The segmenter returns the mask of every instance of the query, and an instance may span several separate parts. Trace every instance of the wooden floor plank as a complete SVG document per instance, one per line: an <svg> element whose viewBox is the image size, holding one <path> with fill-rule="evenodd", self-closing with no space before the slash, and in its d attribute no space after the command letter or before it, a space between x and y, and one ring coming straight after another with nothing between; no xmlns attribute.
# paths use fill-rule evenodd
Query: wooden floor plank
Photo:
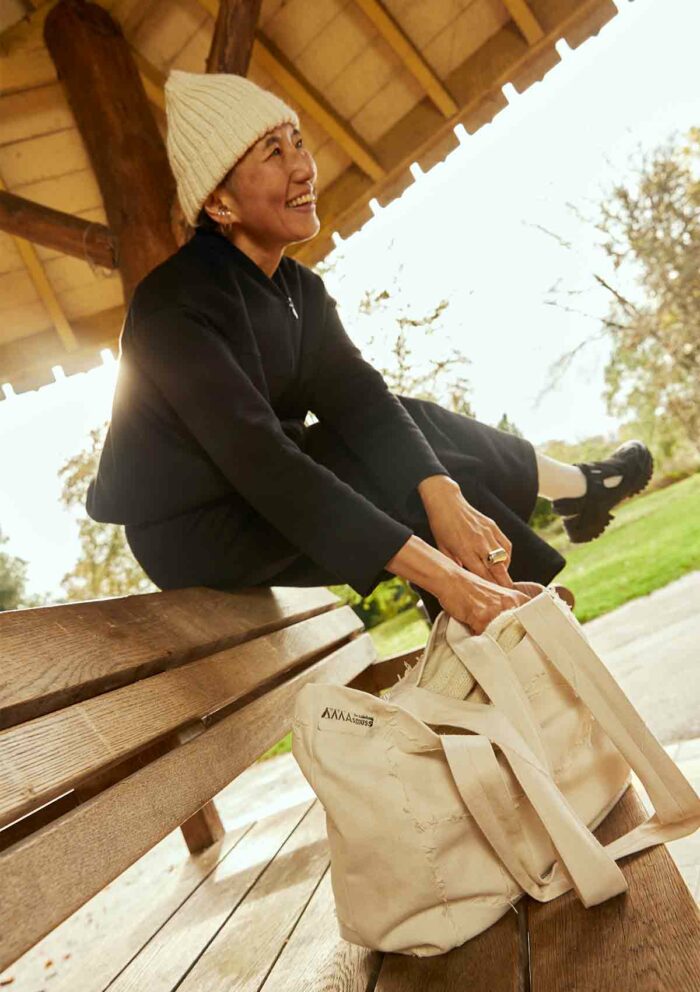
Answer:
<svg viewBox="0 0 700 992"><path fill-rule="evenodd" d="M178 987L178 992L257 992L330 864L324 810L317 800L309 812L247 894ZM133 992L140 991L144 986L133 986ZM154 988L149 976L149 992ZM183 931L182 940L190 939Z"/></svg>
<svg viewBox="0 0 700 992"><path fill-rule="evenodd" d="M12 725L145 676L237 644L339 606L340 600L325 588L276 587L226 592L201 587L2 613L0 617L0 648L3 660L3 677L0 683L0 729Z"/></svg>
<svg viewBox="0 0 700 992"><path fill-rule="evenodd" d="M313 800L284 810L257 822L226 858L222 860L192 895L146 945L109 987L110 992L170 992L187 974L232 913L269 868L270 863L280 851L288 850L290 838L297 830L302 829L301 837L308 835L308 828L301 829L317 800ZM241 943L247 945L250 936L244 934Z"/></svg>
<svg viewBox="0 0 700 992"><path fill-rule="evenodd" d="M527 897L528 909L532 982L534 990L555 989L560 992L697 992L700 987L700 912L665 846L660 845L622 859L618 862L628 882L629 891L586 910L572 891L544 905ZM634 788L630 787L609 815L594 832L601 843L609 843L646 819L647 814Z"/></svg>
<svg viewBox="0 0 700 992"><path fill-rule="evenodd" d="M222 858L228 854L252 827L254 823L247 823L227 832L221 842L194 858L190 857L184 841L176 830L171 833L80 909L70 919L54 930L0 975L0 989L4 992L36 992L44 988L49 992L101 992L169 918L192 894Z"/></svg>
<svg viewBox="0 0 700 992"><path fill-rule="evenodd" d="M191 858L180 832L175 830L37 944L12 966L0 974L0 990L12 992L103 992L194 890L230 849L260 820L271 817L293 807L308 808L316 797L291 754L289 753L250 766L215 797L227 832L225 838L215 848Z"/></svg>
<svg viewBox="0 0 700 992"><path fill-rule="evenodd" d="M339 936L330 873L328 869L259 992L354 992L365 992L372 989L384 954L345 941Z"/></svg>
<svg viewBox="0 0 700 992"><path fill-rule="evenodd" d="M521 900L515 904L516 913L512 908L492 926L460 946L444 954L421 958L391 953L385 955L374 992L474 992L528 992L527 963L526 914ZM545 992L546 986L534 986L540 992ZM584 992L583 987L576 992Z"/></svg>

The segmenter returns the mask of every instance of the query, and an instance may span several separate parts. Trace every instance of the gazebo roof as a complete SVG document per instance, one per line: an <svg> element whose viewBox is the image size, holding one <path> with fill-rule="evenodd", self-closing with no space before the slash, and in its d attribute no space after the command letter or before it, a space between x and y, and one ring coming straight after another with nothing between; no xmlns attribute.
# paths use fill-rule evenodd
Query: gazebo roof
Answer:
<svg viewBox="0 0 700 992"><path fill-rule="evenodd" d="M333 231L346 238L373 216L371 200L385 206L413 182L412 163L427 171L460 144L454 130L459 123L472 134L508 104L501 87L510 82L519 93L541 78L560 60L554 44L561 38L575 48L617 14L611 0L280 0L263 0L247 76L279 95L299 112L305 139L317 162L321 230L315 239L288 252L311 266L334 248ZM0 230L0 380L20 392L53 381L52 366L61 365L67 375L98 365L102 348L117 349L124 312L124 293L118 271L98 265L89 251L84 259ZM26 0L0 0L0 188L30 201L105 226L107 222L102 196L87 152L43 36L44 19L57 0L50 0L20 20ZM165 138L164 81L171 68L202 72L212 39L219 0L101 0L122 29L135 60L160 133Z"/></svg>

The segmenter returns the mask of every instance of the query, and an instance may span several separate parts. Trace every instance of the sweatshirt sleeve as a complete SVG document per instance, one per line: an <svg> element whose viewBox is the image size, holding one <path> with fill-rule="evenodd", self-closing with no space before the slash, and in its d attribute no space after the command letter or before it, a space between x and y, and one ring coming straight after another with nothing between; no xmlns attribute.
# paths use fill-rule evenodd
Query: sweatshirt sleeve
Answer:
<svg viewBox="0 0 700 992"><path fill-rule="evenodd" d="M427 477L438 474L449 475L420 430L401 403L390 391L381 374L365 360L344 329L336 308L336 301L324 290L326 298L321 340L317 364L311 384L310 406L317 417L331 425L363 463L397 512L405 511L418 484Z"/></svg>
<svg viewBox="0 0 700 992"><path fill-rule="evenodd" d="M130 336L131 354L236 491L296 547L365 596L372 590L386 564L412 535L411 529L389 516L323 466L306 454L284 433L276 413L245 372L220 334L198 312L181 307L172 307L150 314Z"/></svg>

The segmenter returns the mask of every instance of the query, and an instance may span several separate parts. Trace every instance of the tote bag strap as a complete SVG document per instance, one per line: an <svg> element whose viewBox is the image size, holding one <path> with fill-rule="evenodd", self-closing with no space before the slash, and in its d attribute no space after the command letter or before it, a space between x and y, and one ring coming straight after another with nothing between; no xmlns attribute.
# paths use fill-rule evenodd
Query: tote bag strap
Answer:
<svg viewBox="0 0 700 992"><path fill-rule="evenodd" d="M539 901L549 901L574 887L584 906L594 905L627 889L627 882L615 861L580 819L549 773L507 717L493 706L456 700L410 685L397 685L392 692L391 700L427 724L460 727L479 736L441 735L440 740L456 785L465 804L506 868L526 891ZM491 741L500 748L546 829L570 877L555 877L556 861L547 879L534 873L524 852L525 837L513 799L508 792Z"/></svg>
<svg viewBox="0 0 700 992"><path fill-rule="evenodd" d="M482 747L461 736L442 736L443 747L460 794L506 867L526 891L539 901L548 901L573 886L584 905L592 905L625 890L624 875L608 871L599 876L600 887L591 886L590 873L628 854L690 834L700 826L700 798L642 721L637 712L570 618L563 613L567 607L547 591L515 611L527 632L579 696L638 775L654 803L655 815L603 848L568 803L551 776L549 769L528 745L536 741L531 731L534 718L526 695L523 704L531 719L514 709L523 690L509 660L493 639L485 638L480 645L484 665L479 662L479 651L460 652L460 638L449 637L453 649L498 707L483 707L503 718L511 730L510 749L495 738L496 724L481 730L464 722L465 708L478 706L432 693L410 685L393 687L391 699L425 722L473 730L499 745L542 821L573 882L554 878L556 863L547 880L528 869L522 838L517 839L512 818L502 810L513 803L505 789L498 762L491 762ZM542 785L528 776L521 763L524 759L544 772L561 802L542 802ZM594 846L567 848L566 836L578 833L571 820L594 842ZM486 803L491 813L482 812Z"/></svg>
<svg viewBox="0 0 700 992"><path fill-rule="evenodd" d="M569 609L553 593L546 591L514 612L531 638L581 699L638 776L649 796L656 814L606 847L617 858L690 833L700 826L700 797L649 729L575 623L564 611Z"/></svg>

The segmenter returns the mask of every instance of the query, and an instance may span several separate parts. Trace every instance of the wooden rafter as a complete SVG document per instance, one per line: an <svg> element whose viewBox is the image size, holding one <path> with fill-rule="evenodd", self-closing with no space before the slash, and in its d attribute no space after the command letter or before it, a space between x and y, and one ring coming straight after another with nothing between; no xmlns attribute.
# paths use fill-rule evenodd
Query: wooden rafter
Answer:
<svg viewBox="0 0 700 992"><path fill-rule="evenodd" d="M44 206L9 192L0 190L0 229L13 235L18 235L35 244L39 244L103 267L111 269L116 267L116 249L115 240L106 226L71 214Z"/></svg>
<svg viewBox="0 0 700 992"><path fill-rule="evenodd" d="M387 174L370 149L357 133L346 123L340 117L324 99L301 75L269 39L264 38L259 31L252 51L254 60L303 108L348 155L362 170L374 180L381 180Z"/></svg>
<svg viewBox="0 0 700 992"><path fill-rule="evenodd" d="M67 351L74 351L78 346L74 333L53 288L50 283L34 247L29 241L19 235L13 235L14 242L31 279L47 311L57 333ZM0 177L0 191L7 191L4 182Z"/></svg>
<svg viewBox="0 0 700 992"><path fill-rule="evenodd" d="M262 32L258 29L253 47L253 60L271 76L323 129L348 155L359 168L374 180L380 180L386 174L384 169L358 134L341 118L315 89ZM216 21L220 5L218 0L197 0L200 4Z"/></svg>
<svg viewBox="0 0 700 992"><path fill-rule="evenodd" d="M175 186L164 143L158 129L130 48L121 28L104 6L82 0L59 0L46 18L43 35L45 44L60 79L85 147L101 193L108 224L119 245L118 269L127 303L135 287L157 264L169 257L177 247L171 225L171 209Z"/></svg>
<svg viewBox="0 0 700 992"><path fill-rule="evenodd" d="M444 116L448 118L458 112L458 105L444 84L425 60L420 52L379 0L354 0L355 5L368 17L395 53L419 83Z"/></svg>
<svg viewBox="0 0 700 992"><path fill-rule="evenodd" d="M533 45L540 41L544 36L544 32L542 28L528 4L525 0L502 0L505 6L509 12L513 20L525 38L529 45Z"/></svg>
<svg viewBox="0 0 700 992"><path fill-rule="evenodd" d="M399 158L387 172L385 179L371 183L359 181L357 177L345 187L356 191L352 197L342 193L338 196L338 203L324 212L322 227L313 240L298 246L293 256L306 264L314 264L318 257L314 250L316 245L331 244L333 232L349 223L354 231L358 225L354 219L372 197L382 203L387 190L399 184L405 188L406 183L401 181L402 175L408 174L412 162L418 162L436 146L451 138L455 127L473 115L479 115L481 108L502 100L506 104L501 92L503 86L520 74L525 74L542 59L548 58L554 43L557 39L579 31L581 25L597 21L597 30L615 13L614 8L605 5L601 13L601 0L581 0L581 5L564 18L537 42L503 67L484 90L465 103L456 114L443 122L424 139ZM592 31L588 29L584 37L588 37ZM338 186L345 180L342 176Z"/></svg>

